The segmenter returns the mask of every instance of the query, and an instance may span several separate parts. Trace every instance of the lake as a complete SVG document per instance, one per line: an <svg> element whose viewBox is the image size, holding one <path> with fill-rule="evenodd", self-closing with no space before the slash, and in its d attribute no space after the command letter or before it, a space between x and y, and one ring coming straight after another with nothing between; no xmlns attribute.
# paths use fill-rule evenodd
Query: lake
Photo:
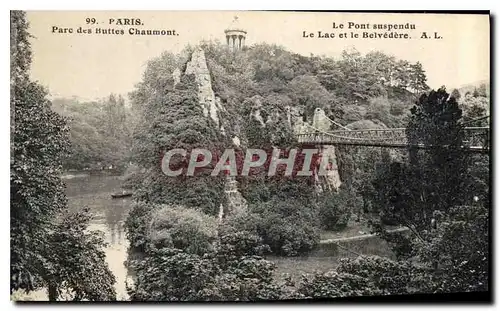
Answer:
<svg viewBox="0 0 500 311"><path fill-rule="evenodd" d="M125 231L124 224L131 206L131 198L115 199L111 199L111 194L120 190L123 176L71 175L66 175L64 179L66 186L66 192L68 199L68 205L71 210L83 209L86 205L90 209L94 216L89 229L94 230L99 230L103 232L108 246L105 250L109 267L115 276L117 281L115 285L118 299L125 299L127 296L125 282L127 275L127 270L123 263L127 258L127 254L128 242Z"/></svg>

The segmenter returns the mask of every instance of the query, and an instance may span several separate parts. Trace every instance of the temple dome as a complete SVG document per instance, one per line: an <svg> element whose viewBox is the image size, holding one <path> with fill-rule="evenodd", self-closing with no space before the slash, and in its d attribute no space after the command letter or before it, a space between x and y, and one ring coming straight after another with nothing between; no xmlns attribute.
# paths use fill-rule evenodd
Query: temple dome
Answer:
<svg viewBox="0 0 500 311"><path fill-rule="evenodd" d="M230 24L226 29L225 32L242 32L246 34L247 32L244 30L239 21L239 19L236 15L233 20Z"/></svg>

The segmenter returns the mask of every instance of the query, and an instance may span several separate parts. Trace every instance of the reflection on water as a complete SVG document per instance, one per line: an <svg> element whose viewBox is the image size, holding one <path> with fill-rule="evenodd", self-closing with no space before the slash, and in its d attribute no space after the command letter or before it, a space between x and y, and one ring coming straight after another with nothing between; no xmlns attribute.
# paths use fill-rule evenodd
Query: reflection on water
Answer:
<svg viewBox="0 0 500 311"><path fill-rule="evenodd" d="M66 192L68 199L69 210L76 211L85 207L88 207L94 216L89 229L94 230L99 230L103 232L108 246L105 250L109 267L115 276L117 281L115 285L117 293L119 299L126 297L125 281L127 276L127 270L124 265L127 255L128 241L124 229L124 223L131 206L131 202L130 198L118 199L112 199L111 194L120 190L122 176L77 176L79 177L64 180L66 184Z"/></svg>

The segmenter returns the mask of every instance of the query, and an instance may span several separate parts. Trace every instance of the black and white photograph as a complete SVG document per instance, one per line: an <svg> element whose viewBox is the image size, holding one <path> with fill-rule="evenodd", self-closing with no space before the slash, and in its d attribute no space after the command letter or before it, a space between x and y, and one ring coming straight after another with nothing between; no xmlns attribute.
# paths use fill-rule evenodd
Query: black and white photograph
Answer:
<svg viewBox="0 0 500 311"><path fill-rule="evenodd" d="M10 10L10 300L16 303L107 302L123 303L236 302L332 303L391 302L492 302L492 162L490 50L491 17L489 11L441 12L218 11L64 11Z"/></svg>

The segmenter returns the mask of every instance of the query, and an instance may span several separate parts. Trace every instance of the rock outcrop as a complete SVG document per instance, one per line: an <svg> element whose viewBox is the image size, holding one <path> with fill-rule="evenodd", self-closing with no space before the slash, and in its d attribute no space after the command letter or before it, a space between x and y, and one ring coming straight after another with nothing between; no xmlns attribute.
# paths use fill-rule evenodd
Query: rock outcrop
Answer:
<svg viewBox="0 0 500 311"><path fill-rule="evenodd" d="M225 191L228 202L228 209L229 213L239 213L247 210L247 203L239 191L238 188L236 179L233 177L228 177L226 180Z"/></svg>
<svg viewBox="0 0 500 311"><path fill-rule="evenodd" d="M206 59L203 49L197 48L192 54L191 60L187 64L185 74L194 74L199 90L199 102L202 107L204 115L211 118L217 125L220 130L221 123L219 117L220 112L223 108L220 99L216 97L212 88L211 78Z"/></svg>
<svg viewBox="0 0 500 311"><path fill-rule="evenodd" d="M226 130L222 124L222 120L220 119L221 113L224 109L220 99L215 94L212 87L211 78L204 51L200 46L192 53L191 59L187 64L185 74L191 74L195 76L195 80L197 84L199 92L198 94L199 102L202 108L205 117L210 117L215 123L220 132L225 136L226 134ZM225 190L227 202L227 206L220 206L219 218L222 218L228 214L246 210L247 206L247 202L246 201L238 190L237 183L234 177L228 177L226 180ZM235 146L239 147L240 143L240 139L236 136L232 138L232 140ZM175 72L174 73L174 81L176 81Z"/></svg>
<svg viewBox="0 0 500 311"><path fill-rule="evenodd" d="M174 86L176 85L180 82L181 72L177 67L173 72L172 75L174 82Z"/></svg>

